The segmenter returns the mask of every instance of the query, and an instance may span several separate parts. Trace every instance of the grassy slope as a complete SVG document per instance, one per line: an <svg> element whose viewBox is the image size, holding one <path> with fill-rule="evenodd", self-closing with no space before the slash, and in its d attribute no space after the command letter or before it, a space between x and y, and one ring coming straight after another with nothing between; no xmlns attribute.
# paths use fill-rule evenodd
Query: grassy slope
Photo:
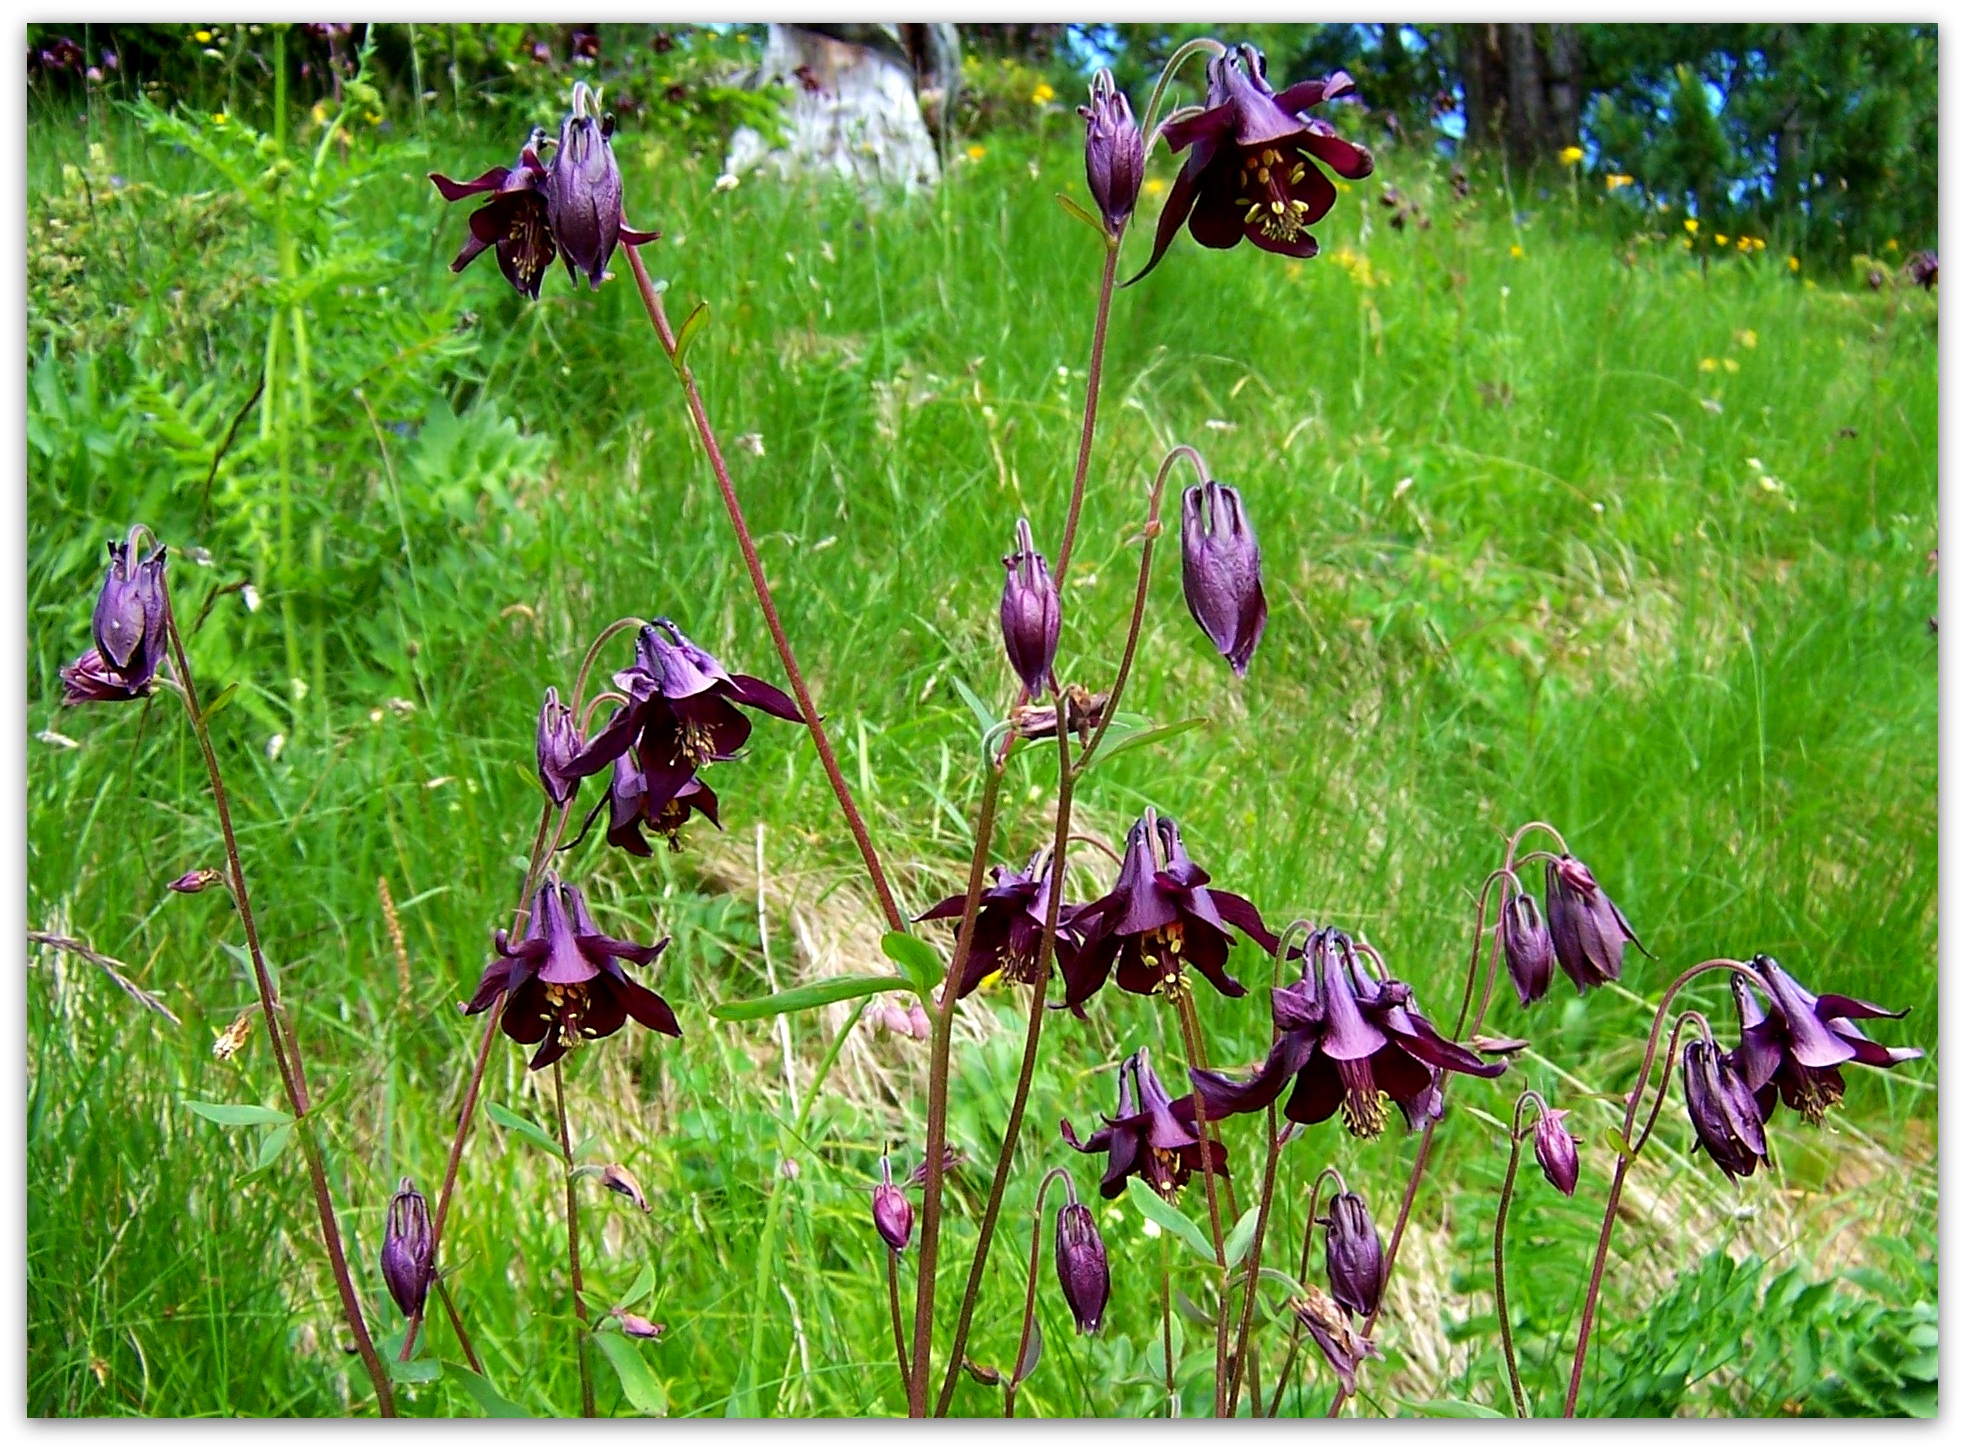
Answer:
<svg viewBox="0 0 1965 1449"><path fill-rule="evenodd" d="M1116 661L1143 483L1166 443L1191 439L1244 495L1264 546L1272 619L1249 681L1238 685L1190 626L1171 572L1156 579L1134 704L1159 719L1206 713L1210 726L1101 769L1083 795L1086 824L1112 839L1147 801L1180 818L1193 854L1277 921L1297 912L1362 929L1450 1022L1474 888L1518 821L1559 823L1659 957L1626 969L1640 997L1701 955L1769 950L1813 983L1916 1009L1880 1036L1935 1047L1935 607L1936 309L1925 299L1806 289L1773 259L1697 267L1575 227L1559 195L1513 225L1496 195L1456 205L1442 177L1393 164L1434 224L1395 234L1367 185L1345 193L1311 264L1178 245L1160 272L1116 302L1105 407L1061 669L1096 686ZM527 765L539 688L568 682L590 633L616 615L669 613L735 667L776 674L706 475L625 282L520 310L485 264L456 282L442 268L461 225L407 172L351 213L357 232L430 228L419 303L482 314L456 398L486 397L552 443L551 466L515 505L538 531L522 552L482 543L479 595L407 577L364 619L320 617L316 632L441 643L326 676L277 762L260 711L221 715L265 925L325 1096L355 1257L370 1265L396 1174L435 1184L474 1032L454 1014L511 899L536 811ZM735 466L791 631L911 905L953 888L976 792L974 722L950 681L1007 694L992 618L1016 513L1055 538L1076 428L1097 255L1049 195L1081 184L1068 146L1036 153L999 139L939 197L880 208L754 183L714 196L703 168L648 164L624 143L630 197L669 234L651 264L715 313L694 360L723 436L762 435ZM294 1159L241 1186L253 1147L185 1114L178 1099L276 1100L263 1039L227 1066L206 1045L248 1000L221 898L168 899L161 883L215 850L192 747L171 710L56 714L52 666L81 647L89 602L50 585L145 496L116 476L55 482L37 454L30 477L33 729L74 735L79 751L31 745L29 920L91 937L174 1003L184 1030L141 1015L78 962L43 955L29 975L29 1395L35 1413L335 1413L350 1385ZM762 991L754 858L762 825L773 966L780 978L872 956L871 924L810 749L791 728L761 726L748 760L716 771L728 834L644 864L585 846L571 864L621 935L674 934L657 980L685 1024L680 1046L632 1032L574 1061L573 1115L650 1188L651 1216L593 1199L590 1279L615 1293L652 1261L666 1341L646 1353L677 1412L721 1413L746 1376L778 1412L888 1413L901 1407L864 1189L883 1144L916 1141L922 1049L858 1032L796 1142L770 1031L714 1023L706 1004ZM1819 1272L1935 1254L1934 1062L1853 1081L1840 1136L1780 1124L1781 1177L1740 1187L1668 1153L1642 1169L1609 1288L1607 1341L1705 1246L1799 1255ZM448 1262L493 1382L531 1411L566 1411L578 1398L564 1335L563 1240L550 1165L513 1135L487 1126L469 1152ZM1574 1205L1529 1184L1513 1238L1529 1392L1552 1408L1609 1157L1597 1135L1634 1068L1643 1008L1566 988L1530 1016L1501 1001L1494 1028L1536 1039L1526 1079L1577 1107L1587 1164ZM1511 1076L1460 1092L1385 1334L1394 1398L1497 1396L1492 1336L1484 1260ZM1158 1246L1111 1210L1116 1296L1101 1340L1075 1339L1048 1284L1040 1294L1048 1356L1022 1398L1027 1412L1154 1413ZM1155 1004L1107 994L1085 1023L1053 1019L1004 1241L1024 1236L1037 1175L1066 1157L1051 1123L1111 1108L1109 1066L1135 1044L1176 1040ZM951 1133L977 1163L959 1178L955 1262L962 1267L1014 1068L1018 1004L1003 995L964 1028ZM1319 1128L1285 1154L1297 1195L1329 1154L1389 1220L1411 1147L1398 1126L1373 1145ZM1000 1247L972 1353L999 1364L1013 1352L1022 1248ZM1249 1060L1268 1040L1261 996L1202 1004L1215 1058ZM1042 754L1013 787L1002 853L1020 859L1044 832ZM501 1047L488 1096L546 1120L551 1101ZM801 1096L840 1013L792 1027ZM125 140L118 165L176 186L211 183ZM376 896L383 876L402 905L410 969L401 977ZM216 617L240 650L279 646L231 600ZM1230 1143L1245 1200L1260 1167L1254 1128L1238 1122ZM377 457L334 453L320 468L374 492ZM74 140L40 133L31 144L37 189ZM449 1386L411 1391L416 1412L470 1411ZM773 1203L790 1208L760 1274L756 1246ZM218 356L249 387L256 359L241 345ZM1690 1141L1675 1107L1662 1141Z"/></svg>

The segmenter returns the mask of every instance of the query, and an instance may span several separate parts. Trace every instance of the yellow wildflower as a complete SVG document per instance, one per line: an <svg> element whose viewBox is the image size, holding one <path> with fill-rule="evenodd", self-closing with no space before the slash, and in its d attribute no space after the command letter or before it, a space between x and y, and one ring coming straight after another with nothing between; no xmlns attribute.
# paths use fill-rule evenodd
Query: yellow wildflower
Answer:
<svg viewBox="0 0 1965 1449"><path fill-rule="evenodd" d="M1715 244L1722 248L1728 245L1728 235L1723 233L1717 233L1714 238Z"/></svg>
<svg viewBox="0 0 1965 1449"><path fill-rule="evenodd" d="M1688 234L1696 236L1699 230L1699 223L1697 219L1689 217L1684 220L1683 225Z"/></svg>
<svg viewBox="0 0 1965 1449"><path fill-rule="evenodd" d="M1723 360L1722 364L1725 370L1730 373L1737 373L1740 369L1740 364L1734 359L1729 357Z"/></svg>
<svg viewBox="0 0 1965 1449"><path fill-rule="evenodd" d="M1582 161L1584 154L1582 148L1573 145L1564 148L1559 154L1558 159L1563 166L1573 166Z"/></svg>
<svg viewBox="0 0 1965 1449"><path fill-rule="evenodd" d="M986 148L979 144L971 144L965 152L969 160L973 162L979 162L986 154Z"/></svg>
<svg viewBox="0 0 1965 1449"><path fill-rule="evenodd" d="M1159 178L1151 178L1145 181L1143 189L1147 195L1158 196L1166 189L1166 183Z"/></svg>
<svg viewBox="0 0 1965 1449"><path fill-rule="evenodd" d="M1055 92L1052 86L1046 82L1040 82L1031 93L1031 103L1035 105L1047 104L1055 98Z"/></svg>
<svg viewBox="0 0 1965 1449"><path fill-rule="evenodd" d="M1620 173L1613 173L1605 177L1606 190L1614 191L1633 184L1634 178L1629 175Z"/></svg>
<svg viewBox="0 0 1965 1449"><path fill-rule="evenodd" d="M1705 357L1700 360L1698 364L1698 370L1702 372L1711 372L1716 370L1718 365L1716 359L1709 357Z"/></svg>
<svg viewBox="0 0 1965 1449"><path fill-rule="evenodd" d="M206 44L210 42L212 38L212 33L207 30L199 30L194 33L194 39L201 44Z"/></svg>
<svg viewBox="0 0 1965 1449"><path fill-rule="evenodd" d="M1525 255L1523 247L1519 244L1513 244L1510 248L1510 253L1511 257L1519 259Z"/></svg>
<svg viewBox="0 0 1965 1449"><path fill-rule="evenodd" d="M211 119L212 123L216 126L222 126L227 124L228 118L227 113L221 111L212 114Z"/></svg>
<svg viewBox="0 0 1965 1449"><path fill-rule="evenodd" d="M1758 337L1756 330L1748 328L1736 331L1734 335L1736 343L1749 350L1757 348Z"/></svg>
<svg viewBox="0 0 1965 1449"><path fill-rule="evenodd" d="M1753 248L1754 239L1746 236L1740 236L1737 241L1738 249L1743 252L1750 252Z"/></svg>
<svg viewBox="0 0 1965 1449"><path fill-rule="evenodd" d="M1787 259L1788 267L1791 273L1798 273L1800 270L1800 263L1798 257L1791 255Z"/></svg>
<svg viewBox="0 0 1965 1449"><path fill-rule="evenodd" d="M1894 252L1899 249L1899 243L1895 238L1887 239L1884 245L1884 250Z"/></svg>

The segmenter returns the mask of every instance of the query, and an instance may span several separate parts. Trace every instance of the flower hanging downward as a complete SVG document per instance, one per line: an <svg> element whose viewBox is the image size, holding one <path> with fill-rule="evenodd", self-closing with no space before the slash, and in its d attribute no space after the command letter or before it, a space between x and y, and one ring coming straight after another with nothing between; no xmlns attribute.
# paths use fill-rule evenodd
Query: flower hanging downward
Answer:
<svg viewBox="0 0 1965 1449"><path fill-rule="evenodd" d="M1042 697L1048 690L1061 629L1060 598L1043 555L1035 548L1028 519L1019 518L1016 530L1017 551L1002 559L1007 572L1000 605L1000 622L1007 656L1028 697Z"/></svg>
<svg viewBox="0 0 1965 1449"><path fill-rule="evenodd" d="M380 1263L385 1286L405 1317L413 1317L423 1309L432 1270L434 1249L427 1203L408 1176L403 1176L389 1206Z"/></svg>
<svg viewBox="0 0 1965 1449"><path fill-rule="evenodd" d="M1096 1334L1110 1295L1110 1274L1107 1253L1090 1209L1073 1197L1058 1212L1055 1226L1054 1245L1055 1266L1062 1291L1081 1334Z"/></svg>
<svg viewBox="0 0 1965 1449"><path fill-rule="evenodd" d="M1224 970L1231 944L1230 925L1272 953L1277 943L1253 903L1234 893L1206 887L1210 876L1187 856L1175 821L1149 811L1132 826L1114 889L1073 918L1086 942L1074 961L1061 960L1066 980L1065 1005L1076 1011L1100 989L1117 964L1117 984L1125 991L1143 995L1178 990L1184 966L1192 965L1224 996L1241 997L1246 989Z"/></svg>
<svg viewBox="0 0 1965 1449"><path fill-rule="evenodd" d="M493 249L504 277L523 296L536 301L544 277L556 254L556 244L550 223L546 189L550 172L538 154L548 141L544 129L535 127L512 167L493 167L471 181L459 182L434 171L428 175L448 203L471 195L490 193L491 199L470 216L470 236L450 267L459 273L487 248Z"/></svg>
<svg viewBox="0 0 1965 1449"><path fill-rule="evenodd" d="M1356 1394L1356 1369L1368 1358L1383 1358L1370 1339L1354 1330L1349 1312L1316 1285L1307 1285L1303 1297L1291 1299L1288 1305L1300 1325L1308 1331L1347 1395Z"/></svg>
<svg viewBox="0 0 1965 1449"><path fill-rule="evenodd" d="M881 1182L874 1187L872 1198L872 1218L878 1234L892 1252L899 1253L906 1249L911 1238L914 1216L912 1207L900 1188L893 1184L889 1159L883 1155L881 1162Z"/></svg>
<svg viewBox="0 0 1965 1449"><path fill-rule="evenodd" d="M91 619L94 647L59 672L64 686L64 704L125 701L148 696L167 648L164 576L167 549L160 542L147 555L139 556L140 539L149 532L140 525L132 528L125 542L108 542L110 561Z"/></svg>
<svg viewBox="0 0 1965 1449"><path fill-rule="evenodd" d="M1827 1110L1841 1101L1845 1084L1839 1067L1849 1062L1886 1069L1923 1056L1921 1048L1890 1048L1874 1042L1853 1024L1853 1019L1902 1018L1908 1011L1894 1012L1855 998L1834 994L1813 996L1767 955L1756 955L1749 964L1770 1005L1763 1009L1745 977L1731 977L1741 1028L1741 1042L1728 1057L1754 1096L1761 1121L1771 1118L1776 1096L1812 1124L1820 1124Z"/></svg>
<svg viewBox="0 0 1965 1449"><path fill-rule="evenodd" d="M992 868L994 883L981 894L969 955L957 993L958 1000L969 995L994 974L1022 984L1034 984L1038 975L1037 959L1049 905L1050 853L1046 848L1035 854L1021 871L1000 865ZM1091 908L1062 902L1059 911L1054 951L1068 978L1077 967L1080 940L1077 919ZM967 898L963 893L946 897L916 919L960 921Z"/></svg>
<svg viewBox="0 0 1965 1449"><path fill-rule="evenodd" d="M1203 1168L1202 1144L1196 1130L1192 1095L1173 1102L1150 1066L1147 1049L1141 1048L1120 1064L1118 1116L1105 1118L1108 1125L1081 1142L1068 1120L1060 1120L1062 1136L1071 1147L1083 1153L1107 1152L1109 1158L1101 1183L1101 1195L1109 1199L1122 1193L1126 1178L1137 1175L1163 1197L1171 1200L1194 1172ZM1228 1175L1225 1145L1211 1140L1207 1159L1216 1175Z"/></svg>
<svg viewBox="0 0 1965 1449"><path fill-rule="evenodd" d="M1209 248L1229 249L1245 238L1263 250L1299 258L1314 257L1319 247L1308 229L1332 210L1337 190L1318 166L1319 161L1349 180L1364 178L1374 169L1370 152L1340 138L1328 122L1303 117L1302 111L1355 90L1353 80L1342 71L1274 93L1267 84L1263 56L1253 46L1242 45L1209 62L1206 108L1197 115L1167 123L1162 132L1173 152L1189 152L1159 218L1152 255L1134 283L1156 267L1184 221L1196 241Z"/></svg>
<svg viewBox="0 0 1965 1449"><path fill-rule="evenodd" d="M1618 978L1627 940L1649 955L1616 905L1604 894L1587 866L1572 856L1565 855L1549 860L1545 876L1548 932L1557 961L1581 993Z"/></svg>
<svg viewBox="0 0 1965 1449"><path fill-rule="evenodd" d="M544 189L551 228L570 278L584 273L591 289L598 289L617 243L637 246L657 240L659 233L641 233L627 227L623 220L621 175L610 145L615 122L612 115L598 116L598 97L582 82L573 86L571 112L562 122L557 151Z"/></svg>
<svg viewBox="0 0 1965 1449"><path fill-rule="evenodd" d="M579 778L566 774L566 768L580 752L582 743L572 708L560 701L556 688L548 686L538 717L536 746L537 766L542 787L553 806L565 806L578 790Z"/></svg>
<svg viewBox="0 0 1965 1449"><path fill-rule="evenodd" d="M1244 676L1266 625L1267 610L1261 577L1260 551L1235 489L1210 479L1205 485L1188 487L1182 500L1182 587L1191 614L1238 676Z"/></svg>
<svg viewBox="0 0 1965 1449"><path fill-rule="evenodd" d="M701 814L721 830L716 794L693 773L663 799L650 793L647 778L630 750L615 759L608 797L609 821L606 837L608 843L644 858L653 854L641 832L644 825L667 840L671 850L682 850L680 831L692 814Z"/></svg>
<svg viewBox="0 0 1965 1449"><path fill-rule="evenodd" d="M1533 1151L1538 1165L1551 1185L1566 1196L1574 1196L1580 1171L1578 1151L1579 1142L1564 1124L1568 1111L1544 1109L1540 1113L1533 1131Z"/></svg>
<svg viewBox="0 0 1965 1449"><path fill-rule="evenodd" d="M524 940L513 947L502 928L496 935L497 958L488 965L465 1012L474 1015L489 1009L502 994L509 995L500 1023L507 1037L524 1045L541 1044L528 1065L534 1071L558 1061L575 1041L600 1039L618 1032L629 1017L648 1028L676 1038L682 1035L673 1012L660 996L630 979L620 963L649 964L667 947L667 938L648 947L600 934L580 891L549 873L534 897Z"/></svg>
<svg viewBox="0 0 1965 1449"><path fill-rule="evenodd" d="M1683 1055L1683 1076L1686 1107L1699 1144L1731 1180L1751 1175L1768 1157L1762 1119L1752 1093L1729 1059L1711 1040L1699 1036L1686 1045Z"/></svg>
<svg viewBox="0 0 1965 1449"><path fill-rule="evenodd" d="M1339 1112L1353 1136L1373 1138L1384 1129L1386 1096L1399 1105L1411 1128L1442 1115L1439 1075L1450 1070L1493 1079L1505 1071L1505 1063L1487 1064L1464 1048L1441 1037L1413 1002L1411 987L1395 979L1374 980L1362 969L1350 937L1336 928L1322 928L1306 944L1304 974L1297 983L1272 990L1273 1022L1280 1035L1256 1075L1244 1083L1212 1070L1194 1069L1190 1075L1211 1119L1266 1109L1294 1077L1296 1083L1283 1111L1290 1120L1313 1126Z"/></svg>
<svg viewBox="0 0 1965 1449"><path fill-rule="evenodd" d="M1361 1195L1345 1190L1334 1197L1326 1220L1326 1272L1333 1296L1343 1306L1359 1316L1369 1318L1377 1309L1386 1277L1383 1243Z"/></svg>

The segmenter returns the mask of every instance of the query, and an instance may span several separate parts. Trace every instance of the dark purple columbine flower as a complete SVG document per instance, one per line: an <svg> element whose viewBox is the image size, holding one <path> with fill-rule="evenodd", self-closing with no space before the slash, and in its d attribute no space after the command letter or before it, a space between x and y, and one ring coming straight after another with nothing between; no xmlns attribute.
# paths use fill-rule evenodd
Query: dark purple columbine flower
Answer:
<svg viewBox="0 0 1965 1449"><path fill-rule="evenodd" d="M1516 892L1503 903L1501 915L1502 949L1510 978L1524 1008L1545 996L1552 982L1555 963L1554 946L1547 926L1533 897L1525 892Z"/></svg>
<svg viewBox="0 0 1965 1449"><path fill-rule="evenodd" d="M1124 92L1117 89L1110 71L1101 67L1092 80L1089 105L1077 108L1086 125L1085 157L1088 186L1109 234L1118 238L1135 210L1144 175L1145 158L1143 138Z"/></svg>
<svg viewBox="0 0 1965 1449"><path fill-rule="evenodd" d="M894 1253L906 1250L911 1237L914 1216L912 1207L900 1188L893 1184L889 1159L883 1156L881 1163L882 1180L874 1189L872 1199L872 1218L878 1234Z"/></svg>
<svg viewBox="0 0 1965 1449"><path fill-rule="evenodd" d="M1938 253L1932 250L1922 250L1912 255L1906 263L1905 270L1911 282L1928 290L1934 289L1938 281Z"/></svg>
<svg viewBox="0 0 1965 1449"><path fill-rule="evenodd" d="M1546 869L1547 925L1556 960L1581 993L1620 977L1625 942L1637 943L1639 950L1648 954L1620 910L1601 889L1588 868L1571 855L1550 859Z"/></svg>
<svg viewBox="0 0 1965 1449"><path fill-rule="evenodd" d="M1000 865L992 870L994 883L981 894L969 956L957 992L958 1000L971 994L987 979L1000 971L1007 980L1034 985L1050 889L1049 849L1036 853L1021 871ZM1067 976L1075 969L1080 946L1077 919L1090 908L1064 903L1060 905L1055 945L1056 956ZM963 893L948 896L916 919L959 921L967 898Z"/></svg>
<svg viewBox="0 0 1965 1449"><path fill-rule="evenodd" d="M389 1205L380 1262L381 1273L389 1293L406 1318L414 1316L423 1308L433 1268L433 1243L427 1202L405 1175Z"/></svg>
<svg viewBox="0 0 1965 1449"><path fill-rule="evenodd" d="M146 555L139 556L139 541L146 530L133 526L125 542L108 541L110 562L92 615L93 648L59 671L64 687L64 704L124 701L148 696L167 648L164 577L167 549L160 542Z"/></svg>
<svg viewBox="0 0 1965 1449"><path fill-rule="evenodd" d="M557 252L547 201L548 168L538 154L548 142L544 128L534 128L512 167L493 167L471 181L460 182L435 172L428 175L448 203L471 195L489 193L491 199L471 215L469 237L450 267L459 273L483 251L494 248L499 270L521 295L537 301L544 277Z"/></svg>
<svg viewBox="0 0 1965 1449"><path fill-rule="evenodd" d="M473 1015L489 1009L501 994L510 994L500 1021L506 1036L524 1045L541 1044L528 1066L535 1071L560 1059L576 1040L602 1039L619 1031L629 1017L648 1028L676 1038L682 1034L673 1012L660 996L629 978L620 962L648 965L668 945L667 937L649 947L600 934L578 889L549 873L535 895L524 939L513 947L502 928L496 933L497 958L488 965L465 1012Z"/></svg>
<svg viewBox="0 0 1965 1449"><path fill-rule="evenodd" d="M1238 676L1244 676L1266 625L1267 610L1261 577L1260 552L1235 488L1211 480L1203 486L1191 486L1184 492L1182 504L1182 589L1191 614Z"/></svg>
<svg viewBox="0 0 1965 1449"><path fill-rule="evenodd" d="M636 232L623 222L621 175L610 145L615 122L612 116L596 117L598 99L583 82L574 84L571 113L562 121L558 146L544 189L550 226L570 278L585 274L591 290L599 287L617 244L640 245L655 241L660 234Z"/></svg>
<svg viewBox="0 0 1965 1449"><path fill-rule="evenodd" d="M1361 967L1350 937L1336 928L1322 928L1306 943L1304 976L1295 984L1272 989L1273 1023L1280 1035L1257 1073L1245 1083L1208 1069L1190 1072L1210 1119L1266 1109L1294 1077L1296 1083L1283 1112L1292 1121L1313 1125L1341 1112L1346 1127L1355 1137L1375 1137L1384 1129L1386 1096L1398 1104L1411 1128L1442 1115L1440 1075L1449 1070L1493 1079L1505 1072L1505 1063L1490 1064L1440 1035L1413 1002L1411 987L1395 979L1375 980Z"/></svg>
<svg viewBox="0 0 1965 1449"><path fill-rule="evenodd" d="M1001 628L1008 659L1028 696L1042 696L1047 690L1061 630L1060 598L1043 555L1035 549L1028 520L1020 518L1017 524L1017 552L1002 559L1007 572L1000 607Z"/></svg>
<svg viewBox="0 0 1965 1449"><path fill-rule="evenodd" d="M1577 1187L1580 1169L1578 1150L1579 1142L1564 1125L1568 1110L1545 1110L1540 1113L1533 1132L1533 1151L1537 1162L1548 1181L1566 1196L1574 1196Z"/></svg>
<svg viewBox="0 0 1965 1449"><path fill-rule="evenodd" d="M1741 1042L1728 1058L1754 1095L1761 1120L1769 1120L1777 1097L1812 1124L1820 1124L1827 1110L1840 1102L1845 1086L1840 1067L1847 1062L1886 1069L1923 1056L1921 1048L1888 1048L1871 1040L1853 1024L1853 1019L1903 1018L1908 1011L1893 1012L1870 1003L1838 994L1812 995L1767 955L1756 955L1749 964L1770 1005L1763 1009L1750 984L1737 974L1730 978L1741 1024Z"/></svg>
<svg viewBox="0 0 1965 1449"><path fill-rule="evenodd" d="M200 893L223 882L224 876L220 871L212 868L200 868L188 872L168 883L168 889L175 893L190 894Z"/></svg>
<svg viewBox="0 0 1965 1449"><path fill-rule="evenodd" d="M560 701L556 688L548 687L539 713L537 727L537 768L542 787L554 806L565 806L578 790L579 777L568 775L565 770L583 747L573 709Z"/></svg>
<svg viewBox="0 0 1965 1449"><path fill-rule="evenodd" d="M1120 1065L1117 1116L1105 1118L1108 1125L1081 1142L1068 1120L1059 1122L1064 1140L1078 1152L1109 1154L1100 1192L1107 1199L1119 1196L1128 1177L1137 1175L1163 1197L1171 1200L1195 1170L1203 1170L1202 1144L1196 1132L1192 1095L1173 1102L1152 1070L1146 1048L1140 1048ZM1221 1176L1228 1175L1226 1148L1219 1140L1209 1142L1209 1169Z"/></svg>
<svg viewBox="0 0 1965 1449"><path fill-rule="evenodd" d="M1684 1047L1683 1076L1687 1110L1699 1144L1730 1179L1751 1176L1757 1166L1768 1159L1762 1120L1754 1096L1727 1056L1712 1041L1699 1036Z"/></svg>
<svg viewBox="0 0 1965 1449"><path fill-rule="evenodd" d="M1325 1263L1332 1294L1340 1305L1361 1317L1369 1318L1377 1309L1386 1275L1382 1241L1363 1199L1358 1193L1346 1191L1335 1195L1326 1218Z"/></svg>
<svg viewBox="0 0 1965 1449"><path fill-rule="evenodd" d="M1245 238L1263 250L1299 258L1316 256L1317 243L1309 231L1335 204L1337 190L1316 163L1322 162L1343 177L1356 180L1372 173L1371 153L1340 138L1330 123L1302 116L1302 111L1355 90L1353 80L1341 70L1324 79L1299 82L1278 94L1269 89L1261 52L1245 44L1209 62L1206 110L1166 125L1162 133L1172 151L1189 151L1159 219L1152 256L1134 282L1157 266L1184 221L1197 243L1216 249L1231 248Z"/></svg>
<svg viewBox="0 0 1965 1449"><path fill-rule="evenodd" d="M1055 1226L1055 1265L1061 1289L1081 1334L1096 1334L1110 1295L1110 1275L1107 1253L1090 1209L1073 1198L1060 1209Z"/></svg>
<svg viewBox="0 0 1965 1449"><path fill-rule="evenodd" d="M1277 942L1252 904L1237 894L1207 887L1210 876L1186 855L1175 821L1149 811L1132 826L1114 889L1073 917L1085 943L1074 961L1062 961L1066 984L1065 1005L1076 1011L1102 987L1117 963L1116 982L1125 991L1145 995L1174 987L1186 965L1198 970L1223 996L1241 997L1246 989L1224 970L1232 942L1227 930L1231 926L1273 953Z"/></svg>
<svg viewBox="0 0 1965 1449"><path fill-rule="evenodd" d="M681 850L680 831L692 814L701 814L721 830L716 794L693 773L663 799L650 791L646 774L641 770L631 749L614 759L608 799L609 821L606 837L608 843L638 856L649 857L653 852L641 833L644 825L668 841L671 850Z"/></svg>
<svg viewBox="0 0 1965 1449"><path fill-rule="evenodd" d="M1303 1297L1290 1300L1289 1306L1298 1321L1310 1334L1348 1396L1356 1392L1356 1370L1366 1359L1383 1357L1368 1338L1353 1329L1349 1313L1316 1285L1306 1285Z"/></svg>

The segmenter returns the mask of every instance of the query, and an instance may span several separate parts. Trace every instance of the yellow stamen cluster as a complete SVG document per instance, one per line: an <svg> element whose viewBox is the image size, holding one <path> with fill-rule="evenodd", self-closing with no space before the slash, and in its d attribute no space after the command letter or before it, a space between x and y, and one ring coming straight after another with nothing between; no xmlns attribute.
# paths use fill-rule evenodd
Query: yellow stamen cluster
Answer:
<svg viewBox="0 0 1965 1449"><path fill-rule="evenodd" d="M1287 187L1301 184L1306 174L1306 165L1301 160L1288 170L1286 184L1281 176L1288 157L1274 147L1244 154L1240 180L1243 194L1236 198L1235 205L1244 208L1244 226L1256 226L1271 240L1293 241L1304 232L1308 204L1289 195Z"/></svg>

